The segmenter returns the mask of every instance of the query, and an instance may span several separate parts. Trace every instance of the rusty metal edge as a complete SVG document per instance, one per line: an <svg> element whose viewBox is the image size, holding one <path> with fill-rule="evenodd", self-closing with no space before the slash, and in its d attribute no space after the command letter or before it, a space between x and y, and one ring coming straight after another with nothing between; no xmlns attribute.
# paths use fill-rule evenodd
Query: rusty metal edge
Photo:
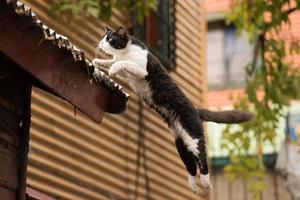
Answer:
<svg viewBox="0 0 300 200"><path fill-rule="evenodd" d="M85 63L85 67L89 76L91 84L93 83L101 85L111 93L111 100L105 111L112 114L117 114L126 111L129 94L121 90L123 88L113 80L108 77L105 73L101 71L95 77L93 73L95 68L89 60L85 57L85 53L79 49L79 48L72 44L66 36L60 34L55 32L54 30L43 24L41 20L39 20L35 13L31 9L31 8L27 6L23 3L19 1L15 0L4 0L8 4L13 4L15 11L18 15L24 16L31 17L37 26L43 31L45 39L54 42L58 48L62 48L72 53L73 58L72 58L74 62L78 62ZM50 92L57 96L55 92L48 90ZM118 107L118 109L115 108Z"/></svg>

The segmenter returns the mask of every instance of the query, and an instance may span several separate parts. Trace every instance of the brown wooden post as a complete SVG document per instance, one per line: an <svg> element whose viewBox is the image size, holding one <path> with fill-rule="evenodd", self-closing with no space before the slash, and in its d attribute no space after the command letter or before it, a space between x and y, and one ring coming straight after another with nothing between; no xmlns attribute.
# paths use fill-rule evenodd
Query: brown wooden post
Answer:
<svg viewBox="0 0 300 200"><path fill-rule="evenodd" d="M0 197L4 200L17 200L15 199L25 200L26 176L27 157L28 149L30 118L30 109L31 87L27 74L22 70L8 58L4 54L0 53Z"/></svg>

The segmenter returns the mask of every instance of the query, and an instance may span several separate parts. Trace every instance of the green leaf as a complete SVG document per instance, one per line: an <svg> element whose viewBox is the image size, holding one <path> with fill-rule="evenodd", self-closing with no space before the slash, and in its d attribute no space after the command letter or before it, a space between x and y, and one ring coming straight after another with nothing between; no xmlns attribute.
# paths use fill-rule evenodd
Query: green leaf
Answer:
<svg viewBox="0 0 300 200"><path fill-rule="evenodd" d="M94 17L98 17L100 12L98 8L96 7L97 8L93 7L89 7L88 6L87 11L90 15Z"/></svg>
<svg viewBox="0 0 300 200"><path fill-rule="evenodd" d="M99 16L105 19L109 19L112 13L112 9L115 8L122 10L126 12L136 12L137 21L142 24L145 18L151 11L155 11L157 6L157 0L146 0L148 1L142 0L129 1L115 0L101 0L103 1L95 0L62 0L58 3L53 3L50 10L50 13L54 14L58 12L70 12L75 17L81 15L86 16L99 17Z"/></svg>

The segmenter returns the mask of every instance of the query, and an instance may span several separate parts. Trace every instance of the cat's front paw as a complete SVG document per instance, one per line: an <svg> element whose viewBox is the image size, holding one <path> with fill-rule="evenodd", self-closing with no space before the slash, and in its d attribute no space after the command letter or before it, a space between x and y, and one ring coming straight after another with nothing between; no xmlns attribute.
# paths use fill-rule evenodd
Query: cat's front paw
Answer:
<svg viewBox="0 0 300 200"><path fill-rule="evenodd" d="M99 68L103 67L106 68L110 66L116 61L112 60L109 60L96 58L92 60L92 64L96 67Z"/></svg>
<svg viewBox="0 0 300 200"><path fill-rule="evenodd" d="M116 64L113 64L109 70L109 76L111 76L111 77L116 75L117 74L121 71L125 71L124 67L119 63L114 63Z"/></svg>
<svg viewBox="0 0 300 200"><path fill-rule="evenodd" d="M100 59L95 58L95 59L92 60L92 64L96 67L100 67L101 65Z"/></svg>
<svg viewBox="0 0 300 200"><path fill-rule="evenodd" d="M109 70L109 76L112 77L119 73L121 70L121 68L119 67L114 67L112 66Z"/></svg>

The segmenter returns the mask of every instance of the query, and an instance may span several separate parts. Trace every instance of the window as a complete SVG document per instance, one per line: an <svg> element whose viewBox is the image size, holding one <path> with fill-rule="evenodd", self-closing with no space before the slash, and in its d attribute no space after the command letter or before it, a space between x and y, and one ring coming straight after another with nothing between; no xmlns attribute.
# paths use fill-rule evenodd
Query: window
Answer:
<svg viewBox="0 0 300 200"><path fill-rule="evenodd" d="M175 39L174 28L174 0L168 0L170 1L162 0L157 0L157 11L149 14L145 21L143 25L138 25L135 21L135 25L133 29L133 34L138 38L144 42L146 42L150 49L160 60L164 64L166 68L170 69L174 68L175 64L175 56L174 43Z"/></svg>
<svg viewBox="0 0 300 200"><path fill-rule="evenodd" d="M226 87L238 87L244 84L244 69L245 65L252 61L253 51L253 46L248 41L247 35L243 33L239 36L236 35L236 28L233 26L225 26L225 22L213 22L208 24L207 39L207 63L208 81L208 85L210 89L222 89Z"/></svg>
<svg viewBox="0 0 300 200"><path fill-rule="evenodd" d="M292 141L296 143L296 144L300 146L300 139L299 141L300 135L300 112L295 112L295 110L293 110L293 113L289 113L286 117L286 137L288 137L290 141Z"/></svg>

